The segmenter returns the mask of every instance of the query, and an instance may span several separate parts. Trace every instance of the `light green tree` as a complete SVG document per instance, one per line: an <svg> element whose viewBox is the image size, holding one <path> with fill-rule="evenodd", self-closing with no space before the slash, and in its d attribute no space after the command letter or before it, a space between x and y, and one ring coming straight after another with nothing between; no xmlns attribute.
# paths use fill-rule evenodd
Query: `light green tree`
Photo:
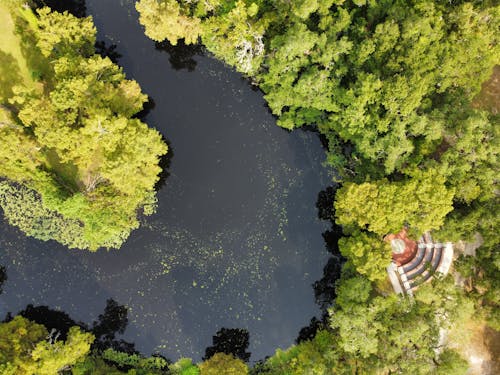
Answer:
<svg viewBox="0 0 500 375"><path fill-rule="evenodd" d="M336 222L341 225L345 226L348 231L358 228L366 229L379 235L384 235L391 233L399 232L404 224L409 224L415 234L420 234L425 231L440 228L443 224L445 216L452 210L453 190L446 187L444 178L435 168L424 171L414 171L414 177L397 182L391 182L386 179L372 182L366 182L361 184L349 183L344 184L342 188L337 191L335 206Z"/></svg>
<svg viewBox="0 0 500 375"><path fill-rule="evenodd" d="M41 8L36 18L28 9L21 12L20 31L31 44L31 51L38 51L37 59L45 61L46 71L41 77L45 90L15 86L8 106L2 110L9 116L0 126L0 140L8 145L0 151L0 176L17 183L2 187L2 200L8 220L33 236L45 240L53 238L68 246L94 250L100 247L119 247L139 224L137 217L139 213L149 214L154 211L155 199L154 187L160 171L159 158L168 151L158 132L132 116L141 110L146 98L135 81L127 80L122 70L108 59L94 54L95 30L91 18L77 18L67 13L50 12L49 8ZM13 202L15 196L23 198L17 203ZM15 214L13 208L17 206L22 209Z"/></svg>
<svg viewBox="0 0 500 375"><path fill-rule="evenodd" d="M139 21L145 28L146 35L152 39L158 41L162 41L166 39L175 46L179 39L183 39L186 44L196 43L201 32L200 19L189 14L188 7L182 6L175 0L141 0L136 3L136 8L140 15Z"/></svg>
<svg viewBox="0 0 500 375"><path fill-rule="evenodd" d="M79 327L73 327L69 330L66 341L57 340L57 335L53 332L49 334L44 326L32 322L20 316L16 316L13 320L7 323L0 323L0 370L1 374L24 375L53 375L63 370L67 370L72 365L83 359L88 353L94 338L92 334L82 332Z"/></svg>
<svg viewBox="0 0 500 375"><path fill-rule="evenodd" d="M248 368L244 362L239 359L235 358L231 355L223 353L217 353L209 359L199 364L200 371L200 375L244 375L248 374Z"/></svg>

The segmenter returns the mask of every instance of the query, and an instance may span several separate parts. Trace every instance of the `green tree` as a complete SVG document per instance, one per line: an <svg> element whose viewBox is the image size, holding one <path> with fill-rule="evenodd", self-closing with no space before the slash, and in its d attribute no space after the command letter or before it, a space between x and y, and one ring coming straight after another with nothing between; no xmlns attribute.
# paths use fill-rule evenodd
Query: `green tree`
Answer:
<svg viewBox="0 0 500 375"><path fill-rule="evenodd" d="M20 316L16 316L13 320L7 323L0 323L0 370L1 374L52 375L70 368L70 366L82 360L87 354L94 339L93 334L81 332L80 327L73 327L69 330L66 341L57 340L57 336L53 331L49 334L44 326L32 322Z"/></svg>
<svg viewBox="0 0 500 375"><path fill-rule="evenodd" d="M186 44L196 43L201 32L200 19L189 14L189 8L181 5L175 0L141 0L136 3L136 8L140 15L139 21L145 28L146 35L152 39L158 41L162 41L167 39L175 46L179 39L183 39ZM204 3L210 3L210 0Z"/></svg>
<svg viewBox="0 0 500 375"><path fill-rule="evenodd" d="M384 280L387 276L386 268L392 260L392 251L390 245L381 238L372 234L356 231L350 236L341 238L338 244L341 254L351 262L359 273L365 276L371 281Z"/></svg>
<svg viewBox="0 0 500 375"><path fill-rule="evenodd" d="M30 235L44 240L52 238L70 247L96 249L100 247L119 247L139 224L138 213L151 214L155 207L154 187L160 171L159 158L168 151L158 132L132 116L141 110L146 98L135 81L127 80L121 68L107 59L94 54L95 30L91 18L77 18L67 13L50 12L49 8L41 8L37 17L25 9L21 13L19 27L26 40L31 41L30 50L38 51L37 60L45 61L46 71L41 77L45 90L16 86L9 101L9 116L0 127L0 139L8 145L0 151L0 176L17 183L2 189L3 208L11 223L18 225ZM15 194L23 199L17 204L28 217L13 212ZM20 190L18 195L13 190L14 186Z"/></svg>
<svg viewBox="0 0 500 375"><path fill-rule="evenodd" d="M455 351L450 349L445 349L441 354L439 363L435 373L438 375L463 375L467 373L469 366L468 362L461 355Z"/></svg>
<svg viewBox="0 0 500 375"><path fill-rule="evenodd" d="M356 230L357 226L380 235L398 232L405 224L409 224L414 234L419 234L425 231L440 228L443 224L445 216L452 210L453 189L445 187L445 179L436 169L430 169L422 172L418 171L414 172L414 177L396 182L391 182L386 179L359 184L351 183L346 183L337 191L335 206L336 220L337 224L345 226L348 231Z"/></svg>
<svg viewBox="0 0 500 375"><path fill-rule="evenodd" d="M163 373L163 370L167 368L167 361L163 358L154 356L147 358L145 358L137 354L130 354L121 352L111 349L106 349L102 354L102 358L113 363L120 367L130 367L135 370L134 374L141 375L154 375Z"/></svg>
<svg viewBox="0 0 500 375"><path fill-rule="evenodd" d="M244 362L239 359L237 359L230 355L223 353L217 353L209 359L199 365L200 371L200 375L244 375L248 374L248 368Z"/></svg>
<svg viewBox="0 0 500 375"><path fill-rule="evenodd" d="M199 375L200 373L200 369L194 364L190 358L182 358L173 364L169 366L169 369L173 375Z"/></svg>

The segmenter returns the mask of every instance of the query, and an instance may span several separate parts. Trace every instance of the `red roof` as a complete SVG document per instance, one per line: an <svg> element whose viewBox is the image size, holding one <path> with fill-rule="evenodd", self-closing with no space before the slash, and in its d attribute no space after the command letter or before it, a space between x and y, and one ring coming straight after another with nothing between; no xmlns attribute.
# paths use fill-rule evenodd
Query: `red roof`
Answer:
<svg viewBox="0 0 500 375"><path fill-rule="evenodd" d="M394 240L398 239L403 241L405 246L403 253L395 253L393 250L392 257L394 262L399 266L408 263L412 259L413 259L416 254L417 250L417 245L416 241L411 240L408 236L406 228L403 228L399 233L395 234L390 234L385 237L384 240L391 243Z"/></svg>

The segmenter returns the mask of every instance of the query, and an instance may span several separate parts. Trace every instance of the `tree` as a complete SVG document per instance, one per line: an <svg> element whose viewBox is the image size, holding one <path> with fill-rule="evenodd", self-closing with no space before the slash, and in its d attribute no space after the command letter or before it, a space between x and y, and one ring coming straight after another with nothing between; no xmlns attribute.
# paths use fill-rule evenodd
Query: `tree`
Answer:
<svg viewBox="0 0 500 375"><path fill-rule="evenodd" d="M139 224L137 217L138 213L151 214L155 205L154 187L160 171L159 158L168 151L158 132L132 116L141 110L146 98L135 81L126 80L123 70L108 59L94 54L95 30L91 18L77 18L67 13L50 12L49 8L41 8L36 18L29 10L22 10L19 27L35 58L44 67L41 77L45 90L16 86L9 101L10 118L0 128L0 139L9 146L0 151L0 175L16 183L2 189L3 207L10 222L19 226L30 235L45 240L51 238L71 247L95 249L101 247L119 247ZM12 209L16 195L21 197L22 214L14 213Z"/></svg>
<svg viewBox="0 0 500 375"><path fill-rule="evenodd" d="M244 362L240 360L235 358L231 355L226 354L222 353L217 353L209 359L199 365L200 371L200 375L244 375L248 374L248 368Z"/></svg>
<svg viewBox="0 0 500 375"><path fill-rule="evenodd" d="M249 332L244 329L239 329L221 328L212 339L212 346L206 347L204 359L205 361L217 353L222 353L229 354L246 362L250 360L251 353L246 351L249 345Z"/></svg>
<svg viewBox="0 0 500 375"><path fill-rule="evenodd" d="M344 184L342 188L337 191L335 206L336 212L336 223L347 227L349 233L358 227L380 235L397 232L407 223L416 235L432 229L438 229L443 225L445 216L452 210L453 189L445 187L445 179L435 168L424 171L413 171L414 177L396 182L391 182L386 179L359 184L351 183Z"/></svg>
<svg viewBox="0 0 500 375"><path fill-rule="evenodd" d="M112 349L106 349L102 354L102 358L109 362L111 362L122 368L132 368L135 370L135 374L140 375L154 375L163 373L163 370L167 368L167 361L163 358L155 356L145 358L137 354L129 354L116 351Z"/></svg>
<svg viewBox="0 0 500 375"><path fill-rule="evenodd" d="M497 185L497 171L500 164L500 135L498 127L494 125L496 119L488 112L470 109L465 104L465 110L453 112L449 114L454 126L447 130L444 142L446 149L439 158L439 167L443 174L447 176L448 183L456 189L455 199L462 201L469 204L476 199L483 201L494 198Z"/></svg>
<svg viewBox="0 0 500 375"><path fill-rule="evenodd" d="M439 118L444 98L465 96L470 99L479 89L479 83L487 77L498 57L497 36L494 31L498 25L498 8L488 3L463 3L459 5L418 0L403 5L395 1L383 2L359 2L312 1L278 2L261 1L251 2L218 0L191 2L168 0L141 0L136 4L147 34L156 40L168 39L173 44L183 37L190 44L200 35L203 43L214 55L254 78L265 93L270 109L279 117L278 124L289 129L306 124L317 126L333 145L337 136L353 144L357 155L382 165L387 173L404 167L405 163L417 161L438 143L448 125L446 119Z"/></svg>
<svg viewBox="0 0 500 375"><path fill-rule="evenodd" d="M469 368L469 364L460 354L453 350L449 349L445 349L440 356L440 361L437 368L436 373L438 375L462 375L466 374Z"/></svg>
<svg viewBox="0 0 500 375"><path fill-rule="evenodd" d="M139 21L145 28L146 35L152 39L159 42L167 39L175 46L179 39L184 39L186 44L196 43L201 32L200 19L196 17L191 17L186 8L181 6L176 0L141 0L136 3L136 8L140 15Z"/></svg>
<svg viewBox="0 0 500 375"><path fill-rule="evenodd" d="M49 334L43 326L32 322L20 316L16 316L13 320L7 323L0 323L0 370L1 374L52 375L68 368L85 357L89 351L93 338L92 334L81 332L79 327L71 327L65 342L57 340L57 335L54 330Z"/></svg>
<svg viewBox="0 0 500 375"><path fill-rule="evenodd" d="M387 276L386 268L392 260L392 251L390 245L378 236L367 233L357 231L348 237L342 237L339 241L339 247L341 254L351 262L359 273L365 276L371 281L384 280Z"/></svg>
<svg viewBox="0 0 500 375"><path fill-rule="evenodd" d="M187 358L182 358L173 364L169 366L169 369L173 375L199 375L200 371L198 367L194 364L193 363L191 359Z"/></svg>

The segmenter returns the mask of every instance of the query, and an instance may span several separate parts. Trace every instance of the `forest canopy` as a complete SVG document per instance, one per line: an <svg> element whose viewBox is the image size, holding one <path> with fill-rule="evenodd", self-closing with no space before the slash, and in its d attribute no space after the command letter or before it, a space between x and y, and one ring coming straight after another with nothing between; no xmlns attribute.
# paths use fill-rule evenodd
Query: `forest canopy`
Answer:
<svg viewBox="0 0 500 375"><path fill-rule="evenodd" d="M168 151L159 133L133 116L142 110L146 98L136 81L126 79L122 69L109 59L96 54L94 49L96 31L91 18L77 18L70 14L53 12L48 8L37 9L36 13L11 1L9 14L15 27L13 38L20 44L22 54L12 61L14 67L26 64L30 75L15 77L1 99L0 148L0 177L4 178L0 185L0 204L8 221L29 235L43 240L54 239L70 247L95 250L100 247L119 248L131 231L139 226L137 215L153 213L155 205L155 185L160 171L159 158Z"/></svg>
<svg viewBox="0 0 500 375"><path fill-rule="evenodd" d="M314 126L326 139L328 146L327 162L333 167L343 186L337 193L335 221L343 227L345 234L357 236L343 245L365 239L364 248L369 249L375 239L400 230L403 225L410 225L414 238L429 230L445 230L461 215L467 216L480 207L496 206L499 158L498 116L470 103L500 58L499 45L500 7L493 2L457 2L421 0L402 1L257 1L211 0L207 1L141 0L135 3L147 35L157 41L167 40L175 45L180 38L186 43L201 42L214 55L248 76L263 91L270 110L277 116L278 125L290 129L306 125ZM378 250L362 255L363 264L378 264L367 277L373 280L385 278L381 260L389 261L390 257ZM484 229L477 225L461 238L468 241L477 229L484 236L489 236ZM453 207L463 207L459 212L453 212ZM353 254L344 246L345 254Z"/></svg>
<svg viewBox="0 0 500 375"><path fill-rule="evenodd" d="M77 374L101 373L158 374L310 374L341 373L466 374L467 363L458 352L440 342L441 333L466 326L474 318L488 323L492 328L500 329L499 286L500 259L498 233L498 114L471 103L500 56L498 38L500 7L491 1L303 0L291 1L249 0L140 0L135 4L148 36L157 41L201 43L215 56L246 75L261 88L280 126L290 130L307 124L318 129L328 145L328 164L335 168L341 184L329 211L330 219L342 226L344 236L337 243L344 260L341 278L330 283L334 298L324 309L324 316L309 338L262 361L249 370L245 362L227 353L217 353L198 365L185 358L174 363L101 347L89 352L93 337L75 327L64 342L42 340L49 333L42 326L19 317L0 325L0 344L6 347L0 366L14 371L25 366L35 373L48 365ZM16 7L11 14L16 20L23 53L14 50L5 60L17 67L2 86L1 159L0 202L9 221L29 234L42 239L54 238L66 245L80 247L118 246L137 224L137 212L148 213L154 202L153 186L159 171L157 159L167 151L158 134L133 117L146 99L135 82L126 80L121 68L94 54L95 30L90 19L79 19L43 8L35 15L27 9ZM481 239L474 256L461 255L454 264L457 275L435 276L420 286L412 299L394 294L387 284L386 266L391 262L391 247L382 238L407 226L413 239L430 230L438 242ZM65 354L61 360L54 349Z"/></svg>
<svg viewBox="0 0 500 375"><path fill-rule="evenodd" d="M262 366L261 374L322 374L333 368L339 373L464 373L467 366L457 353L446 349L437 357L435 351L439 329L446 328L454 312L474 313L497 330L500 325L498 276L500 271L498 227L499 113L472 102L500 59L499 33L500 6L494 1L450 1L414 0L410 1L320 0L311 1L227 0L186 1L170 0L140 0L135 3L147 36L156 41L168 40L174 46L181 38L186 44L202 42L207 51L245 75L260 88L279 126L290 130L306 125L318 130L327 145L327 163L335 169L336 182L340 183L331 212L331 219L341 226L344 236L338 243L339 252L346 258L341 279L336 282L336 299L324 324L326 329L318 332L314 338L284 352L279 350ZM406 226L414 240L431 230L436 241L480 242L474 256L461 255L456 262L457 272L468 281L464 296L449 278L419 287L414 305L406 305L404 298L387 297L386 268L391 261L391 249L383 240L387 234L397 232ZM431 321L446 309L449 321ZM362 300L355 292L367 290ZM449 306L438 306L448 298Z"/></svg>

